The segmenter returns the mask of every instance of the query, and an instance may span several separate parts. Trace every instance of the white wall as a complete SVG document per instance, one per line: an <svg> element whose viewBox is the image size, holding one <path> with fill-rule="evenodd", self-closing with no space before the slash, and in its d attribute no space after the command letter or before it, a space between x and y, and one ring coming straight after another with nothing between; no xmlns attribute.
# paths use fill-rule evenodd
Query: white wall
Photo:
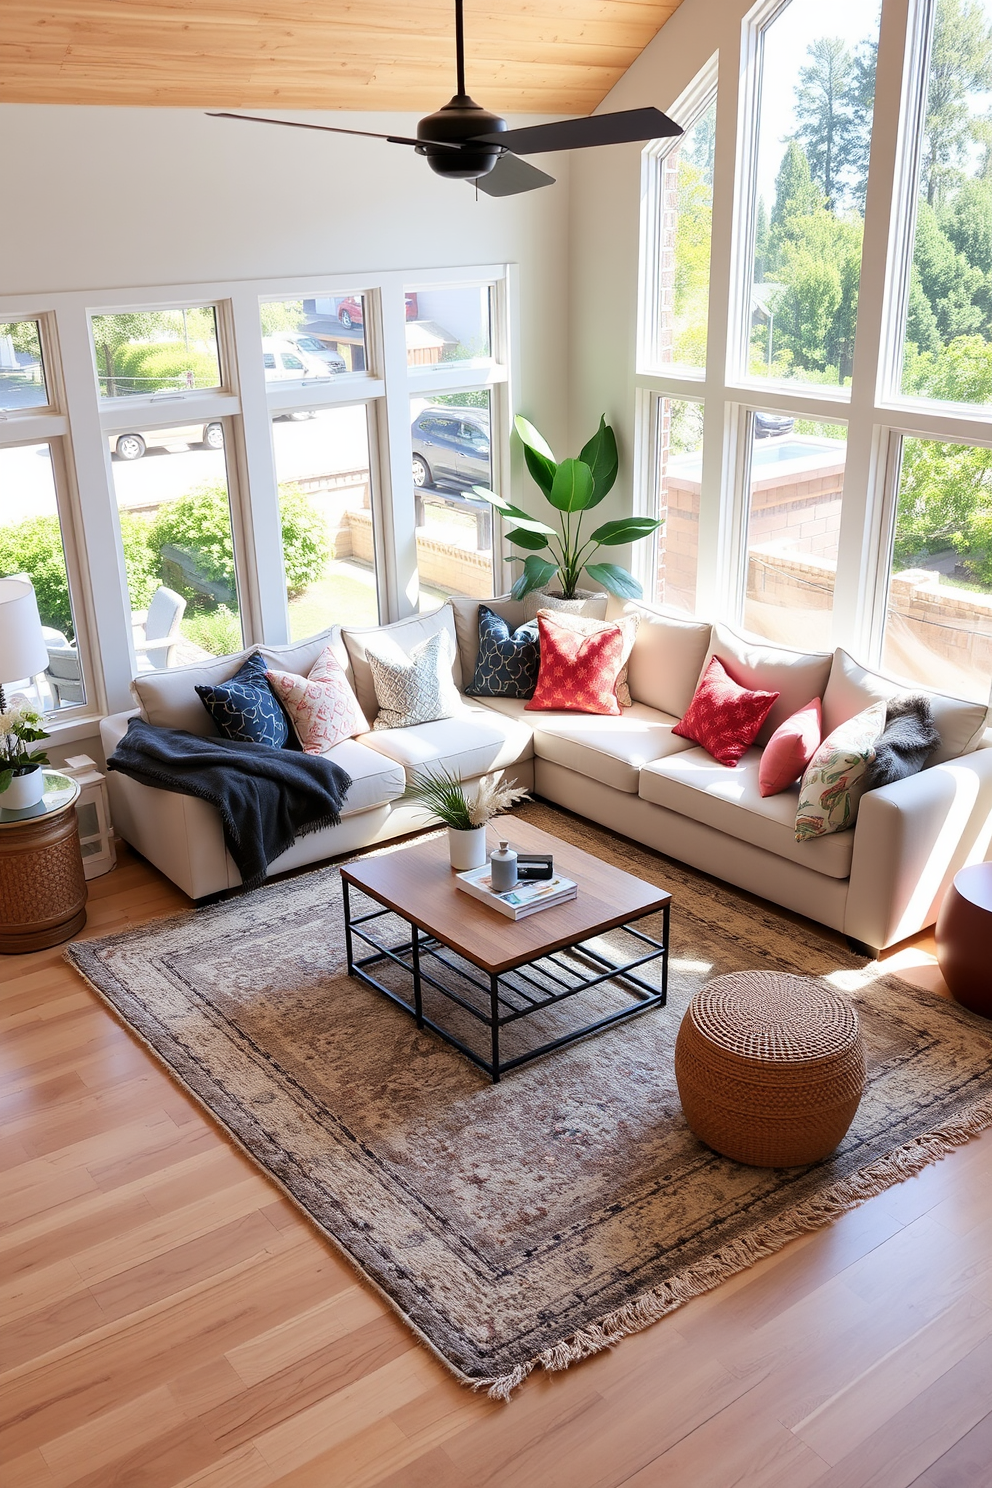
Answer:
<svg viewBox="0 0 992 1488"><path fill-rule="evenodd" d="M557 185L510 199L491 199L462 182L442 181L411 149L378 141L212 119L194 110L4 105L0 107L0 295L149 285L386 269L412 269L503 262L518 264L522 340L518 404L555 438L564 437L566 419L568 157L546 157L546 168L558 178ZM411 114L293 114L311 122L410 135L417 121Z"/></svg>

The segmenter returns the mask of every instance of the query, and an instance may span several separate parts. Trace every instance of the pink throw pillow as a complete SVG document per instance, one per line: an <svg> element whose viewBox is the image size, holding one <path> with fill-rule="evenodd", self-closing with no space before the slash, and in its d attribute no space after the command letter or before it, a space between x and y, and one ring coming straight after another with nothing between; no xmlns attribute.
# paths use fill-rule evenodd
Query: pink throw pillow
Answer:
<svg viewBox="0 0 992 1488"><path fill-rule="evenodd" d="M820 744L822 736L822 711L820 698L816 697L781 724L771 737L762 754L759 767L759 788L762 798L781 793L800 778Z"/></svg>
<svg viewBox="0 0 992 1488"><path fill-rule="evenodd" d="M754 691L743 688L732 679L719 659L714 656L710 660L686 713L673 729L673 733L699 743L718 763L735 767L754 740L772 707L779 697L779 692Z"/></svg>
<svg viewBox="0 0 992 1488"><path fill-rule="evenodd" d="M346 674L328 646L318 658L307 677L280 671L266 671L266 678L285 709L304 751L310 754L323 754L343 740L368 731L369 725L347 680Z"/></svg>

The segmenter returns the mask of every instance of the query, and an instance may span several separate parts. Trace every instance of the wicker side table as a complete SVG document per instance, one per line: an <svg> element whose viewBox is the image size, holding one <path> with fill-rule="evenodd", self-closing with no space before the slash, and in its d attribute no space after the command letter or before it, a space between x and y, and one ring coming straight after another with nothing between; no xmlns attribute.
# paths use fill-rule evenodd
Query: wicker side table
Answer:
<svg viewBox="0 0 992 1488"><path fill-rule="evenodd" d="M85 924L87 892L74 809L80 786L65 776L46 769L44 798L37 806L16 812L0 810L0 953L15 954L46 948L71 938Z"/></svg>
<svg viewBox="0 0 992 1488"><path fill-rule="evenodd" d="M752 971L721 976L708 983L692 999L680 1026L675 1053L675 1073L686 1120L694 1134L719 1153L743 1164L773 1167L801 1166L819 1160L833 1151L845 1135L858 1108L866 1077L865 1057L856 1012L849 1002L823 981L786 974Z"/></svg>

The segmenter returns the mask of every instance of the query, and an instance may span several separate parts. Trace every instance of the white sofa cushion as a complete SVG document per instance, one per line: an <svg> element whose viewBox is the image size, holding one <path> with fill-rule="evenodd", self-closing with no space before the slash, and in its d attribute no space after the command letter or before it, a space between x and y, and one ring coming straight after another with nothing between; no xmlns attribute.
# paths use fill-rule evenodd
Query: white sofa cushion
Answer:
<svg viewBox="0 0 992 1488"><path fill-rule="evenodd" d="M690 749L693 743L672 733L678 719L636 702L619 717L560 711L524 712L526 702L520 699L486 698L486 705L508 716L527 722L533 731L535 755L627 793L637 794L640 767L647 762Z"/></svg>
<svg viewBox="0 0 992 1488"><path fill-rule="evenodd" d="M366 654L366 645L374 645L384 639L396 644L408 657L416 645L443 630L451 639L452 675L456 688L462 688L462 672L455 627L454 612L449 602L426 615L415 615L385 626L342 629L342 635L350 659L354 690L363 712L370 721L374 720L379 710L370 666Z"/></svg>
<svg viewBox="0 0 992 1488"><path fill-rule="evenodd" d="M497 598L481 600L459 596L450 596L446 602L451 608L455 626L463 686L469 686L474 676L479 650L479 629L478 614L481 603L506 621L512 632L524 623L524 605L506 595Z"/></svg>
<svg viewBox="0 0 992 1488"><path fill-rule="evenodd" d="M181 729L205 737L214 737L219 733L212 718L195 691L196 686L213 686L230 680L257 648L249 648L238 653L189 666L158 670L140 675L131 681L131 691L145 719L154 725Z"/></svg>
<svg viewBox="0 0 992 1488"><path fill-rule="evenodd" d="M353 780L340 812L343 817L351 816L397 799L404 791L406 783L404 771L400 765L355 739L347 739L334 746L323 757L341 766Z"/></svg>
<svg viewBox="0 0 992 1488"><path fill-rule="evenodd" d="M776 691L780 694L756 737L756 744L765 745L779 726L814 698L822 698L830 676L832 653L805 653L771 643L751 640L741 636L723 623L714 624L708 657L715 655L724 663L735 681L751 690Z"/></svg>
<svg viewBox="0 0 992 1488"><path fill-rule="evenodd" d="M901 694L924 695L931 701L934 723L941 736L941 744L927 762L927 767L958 758L979 746L988 718L987 705L954 698L910 682L900 683L863 667L840 647L834 655L830 676L823 698L823 737L879 699L887 701Z"/></svg>
<svg viewBox="0 0 992 1488"><path fill-rule="evenodd" d="M354 686L349 654L343 639L341 627L336 625L300 641L277 646L261 645L257 648L265 660L269 669L287 672L306 677L325 649L329 646L335 659L345 671L350 686Z"/></svg>
<svg viewBox="0 0 992 1488"><path fill-rule="evenodd" d="M760 794L758 778L761 750L751 747L737 767L721 766L701 747L645 766L640 775L639 794L642 798L832 878L843 879L850 875L855 835L853 831L838 833L813 841L797 843L795 833L798 786L764 799ZM753 893L762 893L760 882L753 884Z"/></svg>
<svg viewBox="0 0 992 1488"><path fill-rule="evenodd" d="M621 601L611 597L607 607L607 619L617 618L621 615L635 615L638 619L637 633L628 662L628 684L633 701L679 719L689 706L703 667L711 637L711 625L636 601Z"/></svg>
<svg viewBox="0 0 992 1488"><path fill-rule="evenodd" d="M359 742L395 761L406 770L421 770L428 767L440 767L468 779L533 757L531 730L525 722L502 716L484 707L467 704L452 717L394 730L375 732L360 736Z"/></svg>

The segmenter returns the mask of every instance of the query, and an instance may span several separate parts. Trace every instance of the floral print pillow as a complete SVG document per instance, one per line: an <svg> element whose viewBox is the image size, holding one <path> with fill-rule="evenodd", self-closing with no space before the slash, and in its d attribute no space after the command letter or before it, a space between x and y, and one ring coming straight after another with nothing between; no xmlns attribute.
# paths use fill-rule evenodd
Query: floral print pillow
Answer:
<svg viewBox="0 0 992 1488"><path fill-rule="evenodd" d="M867 767L875 754L875 744L885 727L886 703L880 700L836 728L817 748L802 778L795 828L796 841L802 842L852 828L855 824L859 802L864 790Z"/></svg>

